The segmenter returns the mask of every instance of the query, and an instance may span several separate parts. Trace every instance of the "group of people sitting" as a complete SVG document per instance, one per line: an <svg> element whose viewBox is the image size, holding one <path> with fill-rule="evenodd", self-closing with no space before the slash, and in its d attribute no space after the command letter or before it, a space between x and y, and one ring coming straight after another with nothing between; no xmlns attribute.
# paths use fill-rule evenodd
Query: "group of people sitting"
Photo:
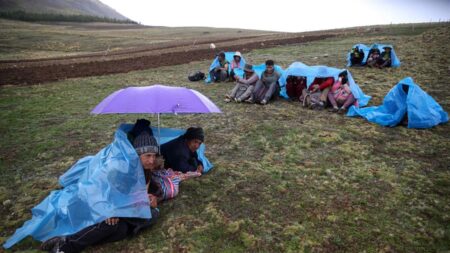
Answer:
<svg viewBox="0 0 450 253"><path fill-rule="evenodd" d="M253 66L249 64L245 64L243 78L236 74L232 70L233 75L233 79L236 84L229 94L225 94L225 102L231 102L232 100L236 102L259 103L263 105L267 104L279 91L279 87L278 80L282 74L275 70L275 65L273 60L267 60L265 63L265 70L260 77L254 70Z"/></svg>
<svg viewBox="0 0 450 253"><path fill-rule="evenodd" d="M331 105L330 111L344 114L347 112L348 108L356 102L356 100L352 93L348 82L347 71L344 71L338 75L338 80L335 81L333 77L315 78L311 85L307 89L307 78L300 76L288 76L286 82L286 90L287 94L291 100L300 102L303 106L311 109L320 110L324 109L326 106Z"/></svg>
<svg viewBox="0 0 450 253"><path fill-rule="evenodd" d="M357 46L351 50L350 56L351 66L363 66L379 68L391 67L392 63L391 47L383 47L384 52L383 50L382 54L378 48L371 48L368 53L367 61L364 61L365 57L364 51Z"/></svg>
<svg viewBox="0 0 450 253"><path fill-rule="evenodd" d="M97 224L91 225L72 235L54 237L46 241L41 245L41 249L50 252L63 252L67 253L80 252L90 245L118 241L135 234L141 230L154 224L159 215L158 203L164 200L170 199L176 196L179 190L179 183L184 180L189 178L201 176L203 170L203 166L197 155L197 151L204 140L204 134L203 129L194 127L188 128L185 134L162 145L160 148L156 140L150 127L150 122L143 119L139 119L128 134L128 139L133 146L140 159L144 172L151 212L151 219L147 219L123 217L111 217Z"/></svg>
<svg viewBox="0 0 450 253"><path fill-rule="evenodd" d="M209 73L212 81L215 82L236 81L234 69L242 69L241 62L242 57L241 53L237 51L233 56L233 61L232 59L231 63L226 60L226 57L225 52L221 52L217 55L218 61L218 65L213 69Z"/></svg>

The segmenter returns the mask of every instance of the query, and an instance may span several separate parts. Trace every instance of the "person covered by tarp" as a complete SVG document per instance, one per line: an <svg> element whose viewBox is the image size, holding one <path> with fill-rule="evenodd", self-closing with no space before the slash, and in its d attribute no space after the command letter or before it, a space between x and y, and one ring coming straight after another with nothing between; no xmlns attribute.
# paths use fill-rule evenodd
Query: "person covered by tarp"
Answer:
<svg viewBox="0 0 450 253"><path fill-rule="evenodd" d="M286 80L286 92L289 98L294 101L299 101L303 91L304 90L306 89L306 77L302 76L289 75Z"/></svg>
<svg viewBox="0 0 450 253"><path fill-rule="evenodd" d="M249 99L246 100L247 102L252 103L259 103L263 105L267 104L273 97L278 95L279 87L278 80L282 74L275 70L275 64L273 60L267 60L265 63L265 69L262 73L260 78L257 82L253 92Z"/></svg>
<svg viewBox="0 0 450 253"><path fill-rule="evenodd" d="M358 65L362 66L375 67L400 67L401 63L395 52L393 45L381 44L373 44L369 47L363 44L357 44L352 47L352 49L347 55L347 66L356 66L352 62L352 54L357 47L364 55L362 62ZM388 58L391 58L389 63ZM382 59L385 61L381 62L381 60Z"/></svg>
<svg viewBox="0 0 450 253"><path fill-rule="evenodd" d="M231 64L233 63L236 53L237 52L225 52L221 51L215 58L211 64L209 68L209 74L205 80L205 83L217 82L222 81L222 76L224 79L223 81L227 81L231 75ZM242 69L246 62L244 58L241 53L239 53L240 57L240 63L235 65L234 72L234 76L238 75L242 77L242 71L235 72L238 70L242 70ZM224 71L221 70L226 70L226 74ZM227 64L225 69L225 63ZM220 76L221 78L216 78ZM239 68L236 67L239 65Z"/></svg>
<svg viewBox="0 0 450 253"><path fill-rule="evenodd" d="M334 82L334 78L331 76L326 76L322 77L316 77L313 82L306 91L305 90L300 98L300 102L308 101L307 98L308 94L310 96L310 100L307 103L309 108L319 110L323 109L327 106L327 102L328 94Z"/></svg>
<svg viewBox="0 0 450 253"><path fill-rule="evenodd" d="M155 138L146 131L142 131L134 138L133 145L142 165L150 204L149 208L151 211L151 219L124 217L111 217L99 223L87 227L73 234L62 236L57 236L47 240L41 245L41 249L50 252L60 252L71 253L80 252L89 246L102 243L115 242L123 239L130 235L136 234L141 230L154 224L159 214L157 207L158 198L162 198L162 192L157 181L152 180L152 171L156 170L157 166L158 144Z"/></svg>
<svg viewBox="0 0 450 253"><path fill-rule="evenodd" d="M161 146L161 153L165 159L165 163L164 167L172 169L175 171L180 171L184 173L191 172L195 172L204 173L204 167L201 160L199 158L197 152L201 145L204 141L204 130L200 127L189 127L185 133L177 138L170 141L162 145Z"/></svg>
<svg viewBox="0 0 450 253"><path fill-rule="evenodd" d="M371 68L372 67L378 67L378 64L380 56L380 50L378 48L374 47L369 51L369 55L367 61L367 66Z"/></svg>
<svg viewBox="0 0 450 253"><path fill-rule="evenodd" d="M384 51L381 54L377 61L376 66L381 69L382 68L387 67L391 67L392 63L391 47L383 47Z"/></svg>
<svg viewBox="0 0 450 253"><path fill-rule="evenodd" d="M415 83L411 77L407 77L402 80L391 89L383 99L383 103L379 106L375 106L363 108L358 108L353 106L349 108L348 116L359 116L363 117L369 121L384 126L393 127L403 123L409 128L430 128L439 124L448 122L448 115L438 103Z"/></svg>
<svg viewBox="0 0 450 253"><path fill-rule="evenodd" d="M149 190L146 183L148 179L138 154L132 144L134 140L141 132L133 126L139 125L143 128L150 124L141 120L139 124L122 124L115 133L113 142L93 156L87 156L79 160L59 178L59 183L63 188L52 192L39 204L32 209L32 218L20 228L2 246L8 249L29 235L37 240L44 241L56 236L66 236L75 234L87 227L104 222L107 218L118 217L137 218L151 220L154 214L149 207L151 202L148 195ZM185 133L185 130L164 128L158 129L152 127L152 132L158 131L162 135L158 136L162 143L167 142ZM205 173L213 167L204 154L205 148L203 144L197 151L199 159L203 165ZM151 185L150 192L154 192L155 196L159 195L157 190ZM146 129L145 134L151 136L150 130Z"/></svg>
<svg viewBox="0 0 450 253"><path fill-rule="evenodd" d="M319 87L319 92L316 92L317 95L311 96L311 92L309 90L313 83L316 78L332 78L337 81L340 73L347 73L348 84L352 94L356 100L354 104L357 106L365 106L370 101L371 97L366 95L355 82L351 74L348 70L344 69L339 69L331 67L323 66L309 66L303 63L299 62L294 62L285 70L279 80L280 85L281 89L279 95L287 99L291 99L287 93L287 80L289 76L304 77L306 81L306 87L303 91L299 101L306 106L304 98L306 98L309 100L314 100L315 103L321 103L320 97L322 93L320 91L320 84ZM304 93L310 94L306 97Z"/></svg>
<svg viewBox="0 0 450 253"><path fill-rule="evenodd" d="M211 81L216 82L222 82L226 81L229 76L228 67L229 69L229 61L226 60L225 54L224 52L220 52L217 57L217 63L212 69L211 68L209 73L210 75Z"/></svg>
<svg viewBox="0 0 450 253"><path fill-rule="evenodd" d="M342 114L346 113L348 108L352 105L355 104L356 100L352 93L352 92L348 83L348 75L346 70L339 74L338 79L333 85L328 95L328 100L331 106L330 112L336 112Z"/></svg>
<svg viewBox="0 0 450 253"><path fill-rule="evenodd" d="M355 46L351 51L350 54L350 58L351 66L362 66L364 65L363 61L365 56L364 50L361 48L360 50L359 46Z"/></svg>
<svg viewBox="0 0 450 253"><path fill-rule="evenodd" d="M243 77L236 75L236 84L235 86L230 93L225 96L225 102L229 102L233 100L236 102L241 102L249 98L251 95L255 87L256 83L259 79L259 77L255 71L253 69L253 65L247 64L245 64Z"/></svg>
<svg viewBox="0 0 450 253"><path fill-rule="evenodd" d="M240 52L238 51L236 51L233 56L233 60L230 63L229 72L230 70L230 81L235 81L239 75L236 75L235 70L244 68L245 64L243 66L242 56Z"/></svg>

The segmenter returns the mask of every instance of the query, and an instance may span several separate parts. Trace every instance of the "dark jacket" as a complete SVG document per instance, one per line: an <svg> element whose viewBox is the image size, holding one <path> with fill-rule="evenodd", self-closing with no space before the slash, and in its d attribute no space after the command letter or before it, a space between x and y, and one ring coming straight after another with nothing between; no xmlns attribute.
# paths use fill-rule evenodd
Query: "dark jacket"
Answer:
<svg viewBox="0 0 450 253"><path fill-rule="evenodd" d="M180 171L184 173L190 171L196 171L198 166L202 163L198 158L197 152L191 152L188 147L184 136L181 136L173 140L162 145L161 146L161 153L164 157L165 161L164 167L173 169L175 171Z"/></svg>

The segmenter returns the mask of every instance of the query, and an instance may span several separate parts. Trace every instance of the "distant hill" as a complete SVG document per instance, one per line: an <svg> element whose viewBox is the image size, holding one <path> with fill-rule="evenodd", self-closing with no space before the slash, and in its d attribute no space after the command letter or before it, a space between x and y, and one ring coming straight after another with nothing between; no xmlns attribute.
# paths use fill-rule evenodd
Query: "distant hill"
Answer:
<svg viewBox="0 0 450 253"><path fill-rule="evenodd" d="M47 15L83 16L92 16L94 17L125 21L129 19L98 0L21 0L0 0L0 12L7 13L28 13L41 16L49 14Z"/></svg>

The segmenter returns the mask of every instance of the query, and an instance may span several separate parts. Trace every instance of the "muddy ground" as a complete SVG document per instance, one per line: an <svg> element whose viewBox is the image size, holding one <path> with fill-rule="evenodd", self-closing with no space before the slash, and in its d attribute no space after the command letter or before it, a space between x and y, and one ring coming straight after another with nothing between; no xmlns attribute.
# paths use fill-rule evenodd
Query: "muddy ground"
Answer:
<svg viewBox="0 0 450 253"><path fill-rule="evenodd" d="M297 34L274 34L262 36L252 36L235 39L205 39L180 41L169 43L162 43L150 46L125 49L112 52L102 52L72 56L41 59L15 60L8 60L0 61L0 85L27 85L36 84L76 77L97 76L118 73L124 73L132 71L181 64L213 58L219 51L235 51L248 52L255 49L268 48L285 45L304 43L337 36L346 36L351 33L362 33L356 29L347 29L322 32L313 32ZM215 43L216 49L209 48L211 42ZM368 33L377 31L369 30L364 32Z"/></svg>

